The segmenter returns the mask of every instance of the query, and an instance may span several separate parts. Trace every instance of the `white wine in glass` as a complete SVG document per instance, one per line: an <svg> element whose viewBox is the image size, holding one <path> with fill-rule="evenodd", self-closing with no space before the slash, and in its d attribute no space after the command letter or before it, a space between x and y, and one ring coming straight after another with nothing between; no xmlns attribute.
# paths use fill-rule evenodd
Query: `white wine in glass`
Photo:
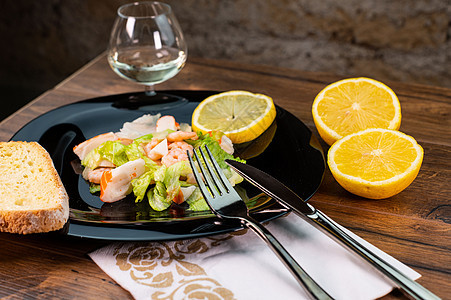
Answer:
<svg viewBox="0 0 451 300"><path fill-rule="evenodd" d="M119 7L114 25L111 34L108 52L108 61L112 69L121 77L146 86L146 96L156 96L154 85L165 81L176 75L184 66L187 56L187 47L180 27L169 5L161 2L136 2Z"/></svg>

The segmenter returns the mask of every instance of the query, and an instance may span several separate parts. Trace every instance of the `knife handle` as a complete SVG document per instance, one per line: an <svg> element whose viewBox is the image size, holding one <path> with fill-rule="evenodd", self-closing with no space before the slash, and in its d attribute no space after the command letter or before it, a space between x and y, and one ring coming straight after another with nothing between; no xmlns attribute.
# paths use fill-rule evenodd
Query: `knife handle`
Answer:
<svg viewBox="0 0 451 300"><path fill-rule="evenodd" d="M400 271L375 254L340 228L338 224L319 210L315 210L315 213L308 216L319 228L329 234L330 236L358 254L378 270L390 279L409 295L415 299L431 299L440 299L440 298L413 280L409 278ZM298 213L300 217L305 218L305 215ZM309 205L310 206L314 209L313 206Z"/></svg>
<svg viewBox="0 0 451 300"><path fill-rule="evenodd" d="M244 226L254 231L258 236L264 240L271 249L285 265L296 279L300 283L313 299L319 299L323 300L332 299L309 275L294 259L288 252L272 234L262 225L251 217L240 217L241 220Z"/></svg>

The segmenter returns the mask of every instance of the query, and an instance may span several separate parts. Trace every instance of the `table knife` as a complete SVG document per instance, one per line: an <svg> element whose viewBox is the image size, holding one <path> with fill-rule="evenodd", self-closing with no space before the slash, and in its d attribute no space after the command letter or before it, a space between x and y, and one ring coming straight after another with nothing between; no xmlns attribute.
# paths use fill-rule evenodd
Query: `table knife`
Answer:
<svg viewBox="0 0 451 300"><path fill-rule="evenodd" d="M390 279L408 295L415 299L441 299L413 280L408 277L396 268L385 261L341 229L340 226L326 215L309 204L282 183L270 175L250 165L241 163L233 160L226 160L226 163L245 179L282 205L290 209L298 215L340 243L361 256L365 260L383 274Z"/></svg>

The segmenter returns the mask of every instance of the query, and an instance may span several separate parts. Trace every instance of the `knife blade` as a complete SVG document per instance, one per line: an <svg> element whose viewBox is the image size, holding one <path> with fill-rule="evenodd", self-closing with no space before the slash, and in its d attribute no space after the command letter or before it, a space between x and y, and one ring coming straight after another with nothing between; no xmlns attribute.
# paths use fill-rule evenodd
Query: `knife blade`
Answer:
<svg viewBox="0 0 451 300"><path fill-rule="evenodd" d="M373 266L377 270L390 279L407 294L415 299L440 299L440 298L410 278L393 266L384 260L343 230L342 227L319 210L315 209L312 205L306 203L304 200L278 180L270 175L250 165L227 159L225 162L244 178L259 189L282 205L290 209L302 218L310 223L350 250L354 251L362 258Z"/></svg>
<svg viewBox="0 0 451 300"><path fill-rule="evenodd" d="M235 171L252 184L256 186L266 194L280 203L296 212L298 211L305 215L312 215L315 213L315 209L308 205L303 199L282 183L275 178L268 174L250 165L241 163L233 160L226 160L227 164L232 167Z"/></svg>

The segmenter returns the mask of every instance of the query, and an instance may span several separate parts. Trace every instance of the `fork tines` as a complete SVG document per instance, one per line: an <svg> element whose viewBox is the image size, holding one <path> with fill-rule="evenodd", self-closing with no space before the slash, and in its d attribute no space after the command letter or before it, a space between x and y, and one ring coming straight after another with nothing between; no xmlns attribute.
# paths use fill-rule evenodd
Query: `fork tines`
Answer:
<svg viewBox="0 0 451 300"><path fill-rule="evenodd" d="M196 161L201 173L199 173L198 169L195 163L190 155L188 155L191 167L196 180L202 193L205 198L215 198L219 196L229 192L231 187L229 187L230 184L207 146L205 146L205 151L200 146L197 150L193 150ZM202 158L201 160L196 151L200 152ZM209 195L205 195L204 191L209 190ZM218 178L220 180L214 180L214 178ZM205 152L208 154L206 156Z"/></svg>

